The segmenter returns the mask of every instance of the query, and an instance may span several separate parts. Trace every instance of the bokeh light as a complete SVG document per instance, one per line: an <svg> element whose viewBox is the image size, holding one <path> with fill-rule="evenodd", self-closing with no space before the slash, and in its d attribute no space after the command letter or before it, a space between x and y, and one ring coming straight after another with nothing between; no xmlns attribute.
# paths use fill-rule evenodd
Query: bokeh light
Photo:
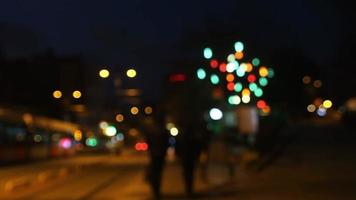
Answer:
<svg viewBox="0 0 356 200"><path fill-rule="evenodd" d="M234 62L235 60L235 55L233 54L229 54L227 58L227 61L230 62Z"/></svg>
<svg viewBox="0 0 356 200"><path fill-rule="evenodd" d="M245 96L250 96L250 90L246 88L242 90L242 95Z"/></svg>
<svg viewBox="0 0 356 200"><path fill-rule="evenodd" d="M139 109L138 108L134 106L134 108L133 106L130 110L131 114L136 115L139 113Z"/></svg>
<svg viewBox="0 0 356 200"><path fill-rule="evenodd" d="M129 78L133 78L136 77L137 73L135 69L131 69L127 70L126 74Z"/></svg>
<svg viewBox="0 0 356 200"><path fill-rule="evenodd" d="M240 52L242 52L244 50L244 46L242 42L239 41L234 44L235 51Z"/></svg>
<svg viewBox="0 0 356 200"><path fill-rule="evenodd" d="M268 83L268 79L264 77L261 77L259 80L260 85L262 86L266 86Z"/></svg>
<svg viewBox="0 0 356 200"><path fill-rule="evenodd" d="M307 108L308 112L312 112L310 113L315 112L316 108L317 107L313 104L311 104L307 106Z"/></svg>
<svg viewBox="0 0 356 200"><path fill-rule="evenodd" d="M254 92L255 96L257 97L261 97L263 94L263 90L261 88L257 88Z"/></svg>
<svg viewBox="0 0 356 200"><path fill-rule="evenodd" d="M148 114L152 114L153 110L153 108L149 106L147 106L147 108L146 106L144 110L145 114L150 115Z"/></svg>
<svg viewBox="0 0 356 200"><path fill-rule="evenodd" d="M175 127L174 127L170 129L170 134L173 136L177 136L179 134L179 130Z"/></svg>
<svg viewBox="0 0 356 200"><path fill-rule="evenodd" d="M260 109L264 109L267 105L265 101L264 100L261 100L257 101L257 107Z"/></svg>
<svg viewBox="0 0 356 200"><path fill-rule="evenodd" d="M80 141L82 140L82 132L79 130L75 130L73 136L74 134L74 139L79 142Z"/></svg>
<svg viewBox="0 0 356 200"><path fill-rule="evenodd" d="M243 85L239 82L235 84L235 88L234 88L236 92L240 92L243 88Z"/></svg>
<svg viewBox="0 0 356 200"><path fill-rule="evenodd" d="M226 65L227 67L226 63L221 63L219 66L220 73L221 72L226 72L226 67L227 69Z"/></svg>
<svg viewBox="0 0 356 200"><path fill-rule="evenodd" d="M249 86L250 91L255 91L258 87L256 83L250 83Z"/></svg>
<svg viewBox="0 0 356 200"><path fill-rule="evenodd" d="M265 67L263 66L259 68L259 73L261 77L267 77L268 75L268 69Z"/></svg>
<svg viewBox="0 0 356 200"><path fill-rule="evenodd" d="M212 58L213 54L212 49L208 47L206 49L205 47L203 54L204 52L204 58L208 59Z"/></svg>
<svg viewBox="0 0 356 200"><path fill-rule="evenodd" d="M206 73L204 69L200 68L197 70L197 75L198 79L202 79L200 80L205 79L206 75Z"/></svg>
<svg viewBox="0 0 356 200"><path fill-rule="evenodd" d="M116 135L117 131L116 127L112 126L109 126L104 130L104 134L107 136L111 137Z"/></svg>
<svg viewBox="0 0 356 200"><path fill-rule="evenodd" d="M311 77L309 76L304 76L302 80L303 83L305 84L309 84L311 81Z"/></svg>
<svg viewBox="0 0 356 200"><path fill-rule="evenodd" d="M242 102L246 104L250 102L251 98L250 100L250 96L245 95L247 96L242 96Z"/></svg>
<svg viewBox="0 0 356 200"><path fill-rule="evenodd" d="M260 63L260 60L258 58L254 58L252 61L253 66L257 67Z"/></svg>
<svg viewBox="0 0 356 200"><path fill-rule="evenodd" d="M110 74L110 72L106 69L101 69L99 72L99 76L102 78L108 78Z"/></svg>
<svg viewBox="0 0 356 200"><path fill-rule="evenodd" d="M212 74L210 78L211 83L215 85L217 85L219 82L220 81L218 76L216 74Z"/></svg>
<svg viewBox="0 0 356 200"><path fill-rule="evenodd" d="M256 76L254 74L250 74L250 76L249 74L247 78L248 82L250 82L251 83L256 81Z"/></svg>
<svg viewBox="0 0 356 200"><path fill-rule="evenodd" d="M233 82L235 78L233 74L227 74L226 79L228 82Z"/></svg>
<svg viewBox="0 0 356 200"><path fill-rule="evenodd" d="M99 123L99 127L102 129L106 129L109 125L106 121L102 121Z"/></svg>
<svg viewBox="0 0 356 200"><path fill-rule="evenodd" d="M97 146L98 142L96 138L90 137L91 138L87 138L86 141L86 145L90 147L94 147Z"/></svg>
<svg viewBox="0 0 356 200"><path fill-rule="evenodd" d="M320 88L322 85L322 81L318 80L315 80L313 84L314 87L316 88Z"/></svg>
<svg viewBox="0 0 356 200"><path fill-rule="evenodd" d="M246 72L251 72L253 69L253 67L251 63L247 63L246 66Z"/></svg>
<svg viewBox="0 0 356 200"><path fill-rule="evenodd" d="M226 71L230 73L234 71L235 69L236 71L237 66L235 62L232 62L228 63L226 67Z"/></svg>
<svg viewBox="0 0 356 200"><path fill-rule="evenodd" d="M52 95L53 95L54 98L58 99L62 97L62 92L58 90L55 90Z"/></svg>
<svg viewBox="0 0 356 200"><path fill-rule="evenodd" d="M229 104L235 105L239 105L241 102L241 98L237 95L233 95L229 97L228 100Z"/></svg>
<svg viewBox="0 0 356 200"><path fill-rule="evenodd" d="M73 92L72 95L75 99L77 99L81 98L82 95L80 91L78 90L77 90Z"/></svg>
<svg viewBox="0 0 356 200"><path fill-rule="evenodd" d="M234 91L235 85L233 82L229 82L227 85L227 89L230 91Z"/></svg>
<svg viewBox="0 0 356 200"><path fill-rule="evenodd" d="M330 100L325 100L323 103L323 108L324 106L327 110L328 109L332 107L332 101Z"/></svg>
<svg viewBox="0 0 356 200"><path fill-rule="evenodd" d="M213 68L217 68L219 65L217 60L215 59L214 59L210 61L210 66Z"/></svg>
<svg viewBox="0 0 356 200"><path fill-rule="evenodd" d="M243 52L236 52L235 54L235 58L239 60L243 58L244 55Z"/></svg>
<svg viewBox="0 0 356 200"><path fill-rule="evenodd" d="M268 71L268 78L273 78L275 73L273 69L271 68L269 68Z"/></svg>
<svg viewBox="0 0 356 200"><path fill-rule="evenodd" d="M115 118L117 122L123 122L124 120L124 116L121 114L117 114Z"/></svg>
<svg viewBox="0 0 356 200"><path fill-rule="evenodd" d="M323 107L319 107L317 110L317 115L321 117L322 117L326 116L327 112L328 111L324 108Z"/></svg>
<svg viewBox="0 0 356 200"><path fill-rule="evenodd" d="M209 112L210 118L213 120L220 120L223 116L223 114L221 110L217 108L212 108Z"/></svg>

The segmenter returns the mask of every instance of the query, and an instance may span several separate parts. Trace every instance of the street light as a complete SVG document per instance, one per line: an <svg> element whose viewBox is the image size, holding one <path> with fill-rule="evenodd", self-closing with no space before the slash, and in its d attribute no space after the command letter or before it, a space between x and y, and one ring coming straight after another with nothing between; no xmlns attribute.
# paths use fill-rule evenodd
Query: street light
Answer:
<svg viewBox="0 0 356 200"><path fill-rule="evenodd" d="M75 99L77 99L81 98L82 95L80 91L78 90L77 90L72 93L72 94Z"/></svg>
<svg viewBox="0 0 356 200"><path fill-rule="evenodd" d="M124 120L124 116L121 114L117 114L116 117L116 121L118 122L122 122Z"/></svg>
<svg viewBox="0 0 356 200"><path fill-rule="evenodd" d="M53 95L54 98L58 99L62 97L62 92L58 90L55 90L52 95Z"/></svg>
<svg viewBox="0 0 356 200"><path fill-rule="evenodd" d="M153 110L152 107L148 106L144 109L144 111L147 115L152 114Z"/></svg>
<svg viewBox="0 0 356 200"><path fill-rule="evenodd" d="M137 73L136 70L132 69L129 69L129 71L128 69L126 73L129 78L133 78L136 77Z"/></svg>
<svg viewBox="0 0 356 200"><path fill-rule="evenodd" d="M110 72L106 69L101 69L99 72L99 76L102 78L108 78L110 74Z"/></svg>
<svg viewBox="0 0 356 200"><path fill-rule="evenodd" d="M137 115L139 111L140 110L136 107L132 107L131 110L130 110L133 115Z"/></svg>

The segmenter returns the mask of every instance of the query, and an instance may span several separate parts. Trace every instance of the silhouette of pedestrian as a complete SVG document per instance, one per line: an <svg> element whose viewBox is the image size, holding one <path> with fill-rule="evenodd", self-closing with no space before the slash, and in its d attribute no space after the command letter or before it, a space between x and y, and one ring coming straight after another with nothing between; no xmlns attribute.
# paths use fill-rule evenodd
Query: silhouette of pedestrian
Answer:
<svg viewBox="0 0 356 200"><path fill-rule="evenodd" d="M168 147L168 134L164 127L164 118L162 114L157 112L154 116L146 116L143 121L144 127L144 131L146 135L147 141L149 148L150 161L146 175L151 187L151 189L155 199L160 199L160 192L162 173L165 161L166 151Z"/></svg>
<svg viewBox="0 0 356 200"><path fill-rule="evenodd" d="M181 126L181 133L177 139L177 153L180 158L183 169L183 174L186 194L189 196L192 196L194 191L193 182L194 184L194 172L197 164L199 160L200 154L207 140L207 134L205 124L202 120L195 120L189 119L191 120L184 120L184 122Z"/></svg>

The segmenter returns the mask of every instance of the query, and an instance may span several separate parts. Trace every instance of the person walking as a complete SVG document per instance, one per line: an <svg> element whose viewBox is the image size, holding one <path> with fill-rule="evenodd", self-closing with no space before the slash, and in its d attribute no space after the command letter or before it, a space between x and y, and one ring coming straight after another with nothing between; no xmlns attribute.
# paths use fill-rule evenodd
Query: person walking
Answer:
<svg viewBox="0 0 356 200"><path fill-rule="evenodd" d="M162 174L165 162L166 153L168 146L168 134L164 127L164 118L162 113L156 112L155 116L145 116L143 122L144 126L144 130L149 148L150 163L149 164L146 175L150 185L154 198L154 199L159 200L161 197L160 191L161 185Z"/></svg>

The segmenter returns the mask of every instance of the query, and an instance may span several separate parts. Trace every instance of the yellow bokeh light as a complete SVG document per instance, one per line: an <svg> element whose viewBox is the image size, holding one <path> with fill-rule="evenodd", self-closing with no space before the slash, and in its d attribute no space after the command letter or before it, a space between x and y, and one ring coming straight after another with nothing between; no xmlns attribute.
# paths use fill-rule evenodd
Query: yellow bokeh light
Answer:
<svg viewBox="0 0 356 200"><path fill-rule="evenodd" d="M137 73L136 70L132 69L127 70L127 73L126 73L128 77L132 78L136 77Z"/></svg>
<svg viewBox="0 0 356 200"><path fill-rule="evenodd" d="M102 78L108 78L110 74L110 72L106 69L102 69L101 71L100 69L99 76Z"/></svg>
<svg viewBox="0 0 356 200"><path fill-rule="evenodd" d="M61 98L62 96L62 92L58 90L57 90L53 92L53 97L57 99Z"/></svg>
<svg viewBox="0 0 356 200"><path fill-rule="evenodd" d="M253 69L253 65L251 63L247 63L246 66L246 72L251 72Z"/></svg>
<svg viewBox="0 0 356 200"><path fill-rule="evenodd" d="M152 107L148 106L144 109L144 112L147 114L152 114L153 110Z"/></svg>
<svg viewBox="0 0 356 200"><path fill-rule="evenodd" d="M259 68L259 73L261 77L267 77L268 75L268 69L265 67L263 66Z"/></svg>
<svg viewBox="0 0 356 200"><path fill-rule="evenodd" d="M327 108L328 109L332 107L332 101L328 100L325 100L323 103L323 107Z"/></svg>
<svg viewBox="0 0 356 200"><path fill-rule="evenodd" d="M140 110L136 107L132 107L131 110L130 110L133 115L137 115L139 111Z"/></svg>
<svg viewBox="0 0 356 200"><path fill-rule="evenodd" d="M246 88L242 90L242 96L250 96L250 90Z"/></svg>
<svg viewBox="0 0 356 200"><path fill-rule="evenodd" d="M76 130L74 133L74 139L77 141L81 141L82 139L82 132L80 130Z"/></svg>
<svg viewBox="0 0 356 200"><path fill-rule="evenodd" d="M177 136L179 134L179 130L175 127L174 127L170 129L170 134L173 136Z"/></svg>
<svg viewBox="0 0 356 200"><path fill-rule="evenodd" d="M77 99L81 98L82 94L80 91L77 90L72 93L73 97Z"/></svg>
<svg viewBox="0 0 356 200"><path fill-rule="evenodd" d="M124 121L124 116L121 114L117 114L116 116L116 120L117 122L121 122Z"/></svg>
<svg viewBox="0 0 356 200"><path fill-rule="evenodd" d="M226 76L226 80L229 82L233 82L235 78L233 74L229 74Z"/></svg>

